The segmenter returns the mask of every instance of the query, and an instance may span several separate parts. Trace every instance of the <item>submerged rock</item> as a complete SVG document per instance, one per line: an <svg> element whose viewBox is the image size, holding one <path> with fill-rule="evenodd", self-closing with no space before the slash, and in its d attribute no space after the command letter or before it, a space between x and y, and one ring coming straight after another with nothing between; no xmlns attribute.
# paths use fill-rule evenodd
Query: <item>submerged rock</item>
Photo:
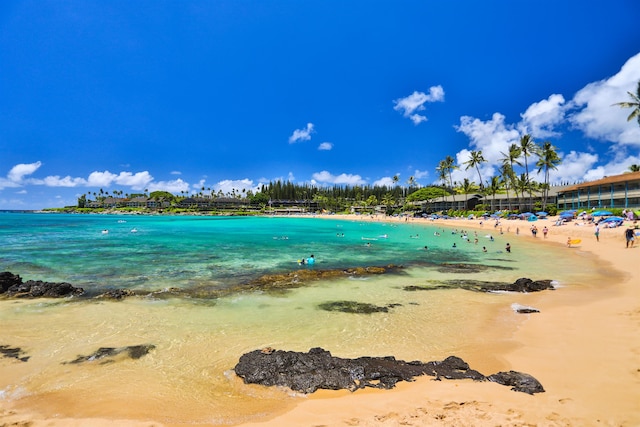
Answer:
<svg viewBox="0 0 640 427"><path fill-rule="evenodd" d="M502 282L494 282L474 280L457 279L438 281L434 281L434 285L427 286L411 285L402 288L406 291L423 291L441 289L462 289L480 292L492 292L497 291L520 292L525 293L532 292L536 292L549 289L555 289L551 280L534 280L527 278L518 278L514 283Z"/></svg>
<svg viewBox="0 0 640 427"><path fill-rule="evenodd" d="M383 274L401 269L402 267L394 265L382 266L360 267L322 270L313 268L305 269L301 269L285 273L275 274L267 274L239 285L234 289L247 290L260 290L267 291L281 289L286 289L299 287L311 281L326 279L345 277L352 277Z"/></svg>
<svg viewBox="0 0 640 427"><path fill-rule="evenodd" d="M148 354L151 350L155 349L155 345L146 344L142 345L128 346L115 348L109 347L102 347L90 355L83 356L81 355L72 361L68 362L64 362L64 364L77 364L86 362L101 361L100 364L103 364L115 362L117 356L122 356L122 358L138 359Z"/></svg>
<svg viewBox="0 0 640 427"><path fill-rule="evenodd" d="M18 360L22 362L27 362L31 356L23 356L24 353L21 348L17 347L12 348L7 345L0 345L0 353L3 357L8 358L13 358Z"/></svg>
<svg viewBox="0 0 640 427"><path fill-rule="evenodd" d="M515 268L503 266L489 265L476 264L458 263L443 263L436 267L437 271L443 273L475 273L482 272L490 270L512 270Z"/></svg>
<svg viewBox="0 0 640 427"><path fill-rule="evenodd" d="M368 303L361 303L353 301L332 301L319 304L317 308L327 311L337 311L346 313L367 314L382 312L388 312L389 308L393 308L401 305L396 303L385 306L378 306Z"/></svg>
<svg viewBox="0 0 640 427"><path fill-rule="evenodd" d="M392 356L382 357L362 357L355 359L347 359L335 357L329 352L321 348L311 348L308 353L268 349L256 350L242 355L234 369L237 375L243 379L245 383L269 386L285 386L295 391L306 393L312 393L319 389L328 389L332 390L345 389L352 391L366 387L389 389L394 387L398 381L413 381L414 377L424 375L434 376L438 379L472 379L476 381L486 381L487 377L470 368L468 364L458 357L451 356L442 361L424 363L419 361L408 362L397 360ZM508 376L504 373L495 374L491 380L506 385L513 385L513 390L534 393L545 391L532 376L511 371Z"/></svg>

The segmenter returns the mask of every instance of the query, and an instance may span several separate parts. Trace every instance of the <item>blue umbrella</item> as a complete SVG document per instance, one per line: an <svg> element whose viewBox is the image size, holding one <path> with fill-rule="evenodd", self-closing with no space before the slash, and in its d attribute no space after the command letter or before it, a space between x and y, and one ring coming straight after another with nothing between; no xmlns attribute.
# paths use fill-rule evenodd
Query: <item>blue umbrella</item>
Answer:
<svg viewBox="0 0 640 427"><path fill-rule="evenodd" d="M623 222L624 220L624 218L620 217L610 217L600 221L601 223L616 222Z"/></svg>
<svg viewBox="0 0 640 427"><path fill-rule="evenodd" d="M597 211L592 213L592 216L608 216L613 215L613 213L609 211Z"/></svg>
<svg viewBox="0 0 640 427"><path fill-rule="evenodd" d="M548 214L547 212L541 211L542 212L537 212L536 215L539 216L547 216Z"/></svg>

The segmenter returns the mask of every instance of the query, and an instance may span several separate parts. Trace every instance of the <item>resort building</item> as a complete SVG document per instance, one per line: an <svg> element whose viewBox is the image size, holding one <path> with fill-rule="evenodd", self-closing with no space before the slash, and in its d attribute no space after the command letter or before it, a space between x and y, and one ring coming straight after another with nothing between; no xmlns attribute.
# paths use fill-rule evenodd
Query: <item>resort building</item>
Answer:
<svg viewBox="0 0 640 427"><path fill-rule="evenodd" d="M630 172L625 174L602 178L599 180L588 182L567 187L557 193L557 205L559 209L581 209L604 208L631 208L635 209L640 207L640 172Z"/></svg>

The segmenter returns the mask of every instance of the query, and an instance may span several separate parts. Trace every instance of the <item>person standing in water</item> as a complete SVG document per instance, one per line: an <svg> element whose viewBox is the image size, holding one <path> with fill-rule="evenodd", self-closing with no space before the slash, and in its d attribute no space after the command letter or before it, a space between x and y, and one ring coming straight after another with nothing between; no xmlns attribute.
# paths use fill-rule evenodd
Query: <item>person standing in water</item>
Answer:
<svg viewBox="0 0 640 427"><path fill-rule="evenodd" d="M507 243L505 248L506 250L506 252L510 253L511 251L511 247L509 243Z"/></svg>

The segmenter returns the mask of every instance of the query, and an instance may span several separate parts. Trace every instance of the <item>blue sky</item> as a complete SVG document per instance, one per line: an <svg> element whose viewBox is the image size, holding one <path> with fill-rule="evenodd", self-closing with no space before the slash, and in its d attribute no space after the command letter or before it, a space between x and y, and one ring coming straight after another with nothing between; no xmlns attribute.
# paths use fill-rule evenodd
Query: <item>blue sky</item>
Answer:
<svg viewBox="0 0 640 427"><path fill-rule="evenodd" d="M628 99L640 79L640 4L637 0L401 1L274 0L184 1L15 1L0 1L0 209L34 209L75 204L79 195L100 190L130 193L159 190L182 191L248 189L276 179L321 185L389 184L395 174L403 185L412 175L421 186L437 182L436 164L449 154L462 166L453 179L477 179L476 171L463 169L470 150L481 150L488 161L481 170L484 180L495 174L503 151L527 132L538 142L551 141L562 155L563 163L552 175L552 181L582 181L623 172L631 163L640 163L640 125L626 121L629 111L610 105Z"/></svg>

